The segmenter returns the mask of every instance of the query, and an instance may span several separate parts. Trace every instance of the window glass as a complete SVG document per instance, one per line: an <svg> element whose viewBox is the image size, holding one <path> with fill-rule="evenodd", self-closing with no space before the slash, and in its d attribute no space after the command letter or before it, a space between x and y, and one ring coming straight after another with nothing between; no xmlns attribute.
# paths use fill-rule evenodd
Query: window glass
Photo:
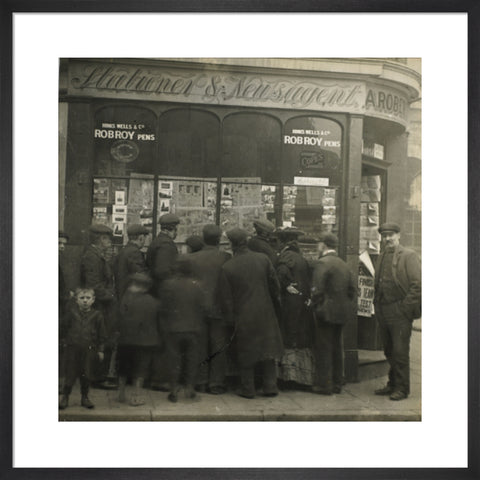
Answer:
<svg viewBox="0 0 480 480"><path fill-rule="evenodd" d="M278 183L280 179L281 147L281 127L279 121L270 116L254 113L242 113L229 116L224 120L223 137L222 177L248 178L257 177L264 183Z"/></svg>
<svg viewBox="0 0 480 480"><path fill-rule="evenodd" d="M162 176L205 177L216 177L217 175L220 147L220 124L217 117L207 112L193 109L178 109L165 112L159 118L159 156L156 166L156 172Z"/></svg>
<svg viewBox="0 0 480 480"><path fill-rule="evenodd" d="M121 176L128 176L131 172L142 173L151 173L156 150L156 124L155 115L147 109L135 107L111 106L99 110L95 115L94 122L94 171L96 175Z"/></svg>

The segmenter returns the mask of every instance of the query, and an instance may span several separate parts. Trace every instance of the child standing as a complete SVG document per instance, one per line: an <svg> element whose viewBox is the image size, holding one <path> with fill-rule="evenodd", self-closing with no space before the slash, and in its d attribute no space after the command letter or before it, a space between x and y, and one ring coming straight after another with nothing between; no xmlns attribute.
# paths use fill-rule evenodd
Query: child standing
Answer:
<svg viewBox="0 0 480 480"><path fill-rule="evenodd" d="M65 409L68 405L69 396L76 379L80 378L81 394L81 406L90 409L95 407L88 397L93 364L96 356L102 362L104 357L104 345L106 338L105 326L102 314L92 308L95 298L94 290L90 288L78 288L75 293L75 303L67 312L61 321L60 332L61 343L65 348L65 381L62 395L59 405L59 409Z"/></svg>
<svg viewBox="0 0 480 480"><path fill-rule="evenodd" d="M187 258L182 258L177 261L173 277L165 281L162 286L161 297L163 327L167 334L167 352L170 377L170 393L167 400L175 403L178 399L178 394L180 378L184 378L185 386L185 397L193 399L196 395L194 389L200 360L199 349L199 339L205 314L204 293L198 281L193 278L191 262Z"/></svg>
<svg viewBox="0 0 480 480"><path fill-rule="evenodd" d="M131 275L128 287L120 302L119 321L119 395L118 400L122 403L126 401L125 389L128 378L131 378L134 386L133 392L129 399L129 405L134 406L144 405L145 400L141 392L144 382L153 363L155 353L160 346L161 334L159 321L160 303L149 292L152 286L152 281L148 274L139 272Z"/></svg>

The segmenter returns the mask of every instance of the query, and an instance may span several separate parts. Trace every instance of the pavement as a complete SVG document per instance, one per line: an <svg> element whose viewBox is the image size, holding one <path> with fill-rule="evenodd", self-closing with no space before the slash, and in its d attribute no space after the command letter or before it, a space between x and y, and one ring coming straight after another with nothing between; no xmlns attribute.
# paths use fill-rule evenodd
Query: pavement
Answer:
<svg viewBox="0 0 480 480"><path fill-rule="evenodd" d="M95 409L89 410L80 406L80 394L78 384L74 387L68 408L59 412L59 421L421 421L421 323L415 321L412 333L410 358L411 364L411 393L408 398L400 401L391 401L388 396L377 396L373 393L375 389L383 387L387 381L384 368L381 375L373 378L368 378L357 383L349 383L344 386L342 393L329 396L319 395L306 391L283 391L275 398L258 396L251 400L240 397L231 392L222 395L198 394L196 399L186 399L180 391L178 403L172 403L167 400L167 393L149 390L145 390L146 404L136 407L118 402L116 390L91 389L89 397L95 405Z"/></svg>

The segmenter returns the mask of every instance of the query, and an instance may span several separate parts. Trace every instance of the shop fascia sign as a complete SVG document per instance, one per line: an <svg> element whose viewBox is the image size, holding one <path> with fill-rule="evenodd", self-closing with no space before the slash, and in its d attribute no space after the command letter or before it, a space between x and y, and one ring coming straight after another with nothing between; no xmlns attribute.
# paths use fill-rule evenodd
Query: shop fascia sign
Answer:
<svg viewBox="0 0 480 480"><path fill-rule="evenodd" d="M408 115L408 110L409 106L407 98L400 91L384 86L368 84L367 83L365 105L365 113L368 115L386 119L401 123L406 126Z"/></svg>
<svg viewBox="0 0 480 480"><path fill-rule="evenodd" d="M71 61L69 72L69 94L74 95L96 96L132 99L226 105L249 106L255 105L266 107L308 109L326 111L355 112L360 113L364 112L365 92L365 85L359 82L339 80L316 79L266 75L257 75L227 72L169 71L159 67L143 67L131 65L117 65L88 62L79 62Z"/></svg>

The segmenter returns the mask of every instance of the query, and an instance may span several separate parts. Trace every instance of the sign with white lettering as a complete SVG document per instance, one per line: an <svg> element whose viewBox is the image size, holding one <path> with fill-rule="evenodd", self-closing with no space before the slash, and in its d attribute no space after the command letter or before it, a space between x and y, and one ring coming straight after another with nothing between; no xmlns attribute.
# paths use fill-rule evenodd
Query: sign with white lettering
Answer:
<svg viewBox="0 0 480 480"><path fill-rule="evenodd" d="M327 178L311 177L301 177L295 176L294 179L294 185L313 186L329 186L329 179Z"/></svg>

